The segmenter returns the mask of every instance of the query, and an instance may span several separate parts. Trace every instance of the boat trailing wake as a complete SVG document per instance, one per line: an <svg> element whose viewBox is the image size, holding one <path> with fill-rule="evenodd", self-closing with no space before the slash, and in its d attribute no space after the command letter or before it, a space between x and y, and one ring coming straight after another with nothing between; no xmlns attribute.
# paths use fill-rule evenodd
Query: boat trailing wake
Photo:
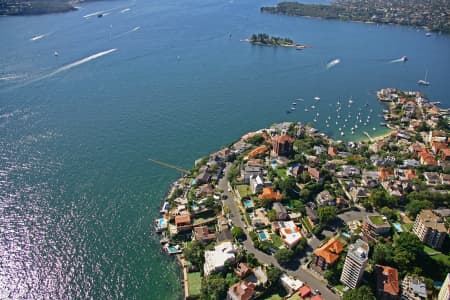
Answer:
<svg viewBox="0 0 450 300"><path fill-rule="evenodd" d="M388 63L398 63L405 62L409 59L405 56L400 57L402 58L392 60Z"/></svg>
<svg viewBox="0 0 450 300"><path fill-rule="evenodd" d="M42 39L47 36L51 34L49 33L44 33L46 34L36 35L30 38L30 41L36 41Z"/></svg>
<svg viewBox="0 0 450 300"><path fill-rule="evenodd" d="M124 13L129 11L132 9L128 8L126 8L122 10L121 9L120 13Z"/></svg>
<svg viewBox="0 0 450 300"><path fill-rule="evenodd" d="M334 59L330 61L327 63L326 68L328 70L334 67L340 63L341 61L341 60L337 58L338 59Z"/></svg>
<svg viewBox="0 0 450 300"><path fill-rule="evenodd" d="M113 37L112 39L115 39L120 38L133 32L137 31L142 27L138 26L136 27L134 27L134 28L123 33Z"/></svg>
<svg viewBox="0 0 450 300"><path fill-rule="evenodd" d="M49 78L58 74L76 67L106 55L116 51L119 49L115 48L112 48L114 49L111 49L94 54L77 61L74 62L61 67L49 73L39 77L30 80L18 86L15 86L15 88L19 87L23 87L25 86L41 80Z"/></svg>

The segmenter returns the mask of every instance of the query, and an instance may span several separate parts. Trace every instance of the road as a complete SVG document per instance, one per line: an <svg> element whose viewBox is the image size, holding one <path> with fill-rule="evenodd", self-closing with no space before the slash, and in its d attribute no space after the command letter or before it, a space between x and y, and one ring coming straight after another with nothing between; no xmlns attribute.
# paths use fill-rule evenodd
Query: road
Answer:
<svg viewBox="0 0 450 300"><path fill-rule="evenodd" d="M340 297L327 288L325 283L322 282L311 274L306 270L301 268L301 264L296 270L289 270L280 266L274 257L263 252L255 248L244 223L240 210L235 201L232 193L228 191L228 180L226 179L229 167L228 165L224 171L225 176L221 178L218 184L219 189L222 189L227 197L223 201L230 209L232 223L236 226L243 228L247 236L247 237L243 244L244 247L248 252L253 253L260 263L264 264L273 265L279 268L288 274L297 278L312 288L312 290L320 290L322 297L326 300L338 300Z"/></svg>

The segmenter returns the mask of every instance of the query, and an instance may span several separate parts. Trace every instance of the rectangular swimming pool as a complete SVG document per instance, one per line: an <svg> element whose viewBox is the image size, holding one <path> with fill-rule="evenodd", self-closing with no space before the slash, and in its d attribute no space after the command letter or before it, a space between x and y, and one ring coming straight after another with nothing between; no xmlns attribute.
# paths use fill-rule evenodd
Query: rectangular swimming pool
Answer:
<svg viewBox="0 0 450 300"><path fill-rule="evenodd" d="M244 205L248 208L252 208L254 206L252 201L247 199L247 200L244 201Z"/></svg>
<svg viewBox="0 0 450 300"><path fill-rule="evenodd" d="M264 231L259 231L258 233L260 238L262 241L267 240L267 237Z"/></svg>

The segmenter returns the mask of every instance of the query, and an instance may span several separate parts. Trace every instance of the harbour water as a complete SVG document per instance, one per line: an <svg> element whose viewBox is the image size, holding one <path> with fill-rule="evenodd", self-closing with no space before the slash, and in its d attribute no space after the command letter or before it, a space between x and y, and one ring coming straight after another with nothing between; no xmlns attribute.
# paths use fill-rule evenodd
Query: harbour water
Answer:
<svg viewBox="0 0 450 300"><path fill-rule="evenodd" d="M163 3L154 1L106 1L83 4L78 12L32 17L0 17L0 223L0 298L178 299L182 294L177 264L161 253L157 237L150 230L153 220L159 213L162 198L177 172L148 162L150 158L189 168L194 160L238 138L245 132L284 120L310 122L317 117L316 127L337 138L348 139L364 137L363 130L374 136L384 131L380 125L383 106L377 102L373 91L386 87L421 90L433 100L449 107L450 36L435 34L427 38L424 31L407 27L343 22L260 14L259 7L273 2L203 0L194 2L168 0ZM289 38L312 47L304 50L253 46L238 40L259 32ZM341 137L337 125L326 127L325 119L329 116L336 122L336 102L342 102L341 117L371 114L369 124L350 134L350 129ZM420 87L416 83L427 71L430 87ZM408 62L391 62L403 56L408 56ZM297 98L296 111L286 113ZM337 58L338 64L326 65ZM96 12L104 12L99 19Z"/></svg>

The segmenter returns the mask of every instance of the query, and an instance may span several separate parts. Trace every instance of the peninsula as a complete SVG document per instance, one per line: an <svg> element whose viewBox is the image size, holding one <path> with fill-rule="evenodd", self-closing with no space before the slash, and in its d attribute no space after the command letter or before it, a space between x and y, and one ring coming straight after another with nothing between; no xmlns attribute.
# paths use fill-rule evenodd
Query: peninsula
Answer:
<svg viewBox="0 0 450 300"><path fill-rule="evenodd" d="M443 284L440 292L432 282L449 280L450 264L448 231L450 220L449 198L450 186L449 110L441 108L420 93L389 88L378 91L377 98L388 106L383 112L385 121L391 132L383 137L346 143L334 140L312 127L299 123L284 122L246 134L230 145L197 161L191 170L176 169L185 173L171 187L162 205L161 216L155 223L155 230L162 234L161 244L167 254L177 256L182 266L186 299L297 299L326 300L375 299L408 297L433 298L439 293L448 293L448 284Z"/></svg>
<svg viewBox="0 0 450 300"><path fill-rule="evenodd" d="M0 15L37 15L46 14L67 12L71 11L75 11L77 9L72 5L83 1L79 0L72 1L66 0L0 0Z"/></svg>
<svg viewBox="0 0 450 300"><path fill-rule="evenodd" d="M306 47L307 46L295 43L291 40L292 39L279 37L271 36L265 33L257 33L259 34L254 34L249 38L242 41L245 41L253 44L265 46L286 47L291 47L295 48L299 50L306 48Z"/></svg>
<svg viewBox="0 0 450 300"><path fill-rule="evenodd" d="M424 27L432 31L441 31L445 33L450 33L450 23L448 23L450 7L450 2L443 0L431 1L413 0L409 1L399 0L384 0L378 1L356 0L337 0L328 5L322 4L305 4L297 2L283 2L279 3L274 7L262 7L261 12L298 16L315 17L329 19L336 19L348 21L355 21L406 25L420 27Z"/></svg>

